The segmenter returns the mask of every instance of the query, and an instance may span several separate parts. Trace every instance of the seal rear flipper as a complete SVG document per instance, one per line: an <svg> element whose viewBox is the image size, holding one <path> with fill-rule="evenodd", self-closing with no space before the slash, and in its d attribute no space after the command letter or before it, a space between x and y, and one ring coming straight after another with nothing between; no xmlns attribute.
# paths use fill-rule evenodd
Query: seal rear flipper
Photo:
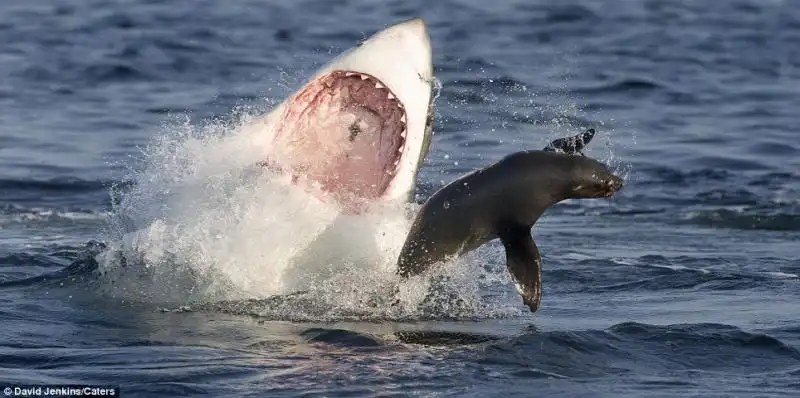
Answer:
<svg viewBox="0 0 800 398"><path fill-rule="evenodd" d="M577 154L585 156L582 152L583 148L590 142L596 133L595 129L591 128L580 134L564 138L557 139L549 143L543 150L547 152L559 152L573 155Z"/></svg>
<svg viewBox="0 0 800 398"><path fill-rule="evenodd" d="M541 294L541 258L537 247L530 234L530 226L515 224L500 229L499 235L506 252L507 266L516 282L518 291L522 297L524 303L532 312L536 312L540 306Z"/></svg>

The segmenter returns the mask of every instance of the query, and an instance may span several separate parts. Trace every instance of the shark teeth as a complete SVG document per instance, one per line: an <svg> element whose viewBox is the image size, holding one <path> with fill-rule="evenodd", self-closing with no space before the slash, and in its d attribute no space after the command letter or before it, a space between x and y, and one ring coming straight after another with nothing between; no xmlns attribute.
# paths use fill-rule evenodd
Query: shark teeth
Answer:
<svg viewBox="0 0 800 398"><path fill-rule="evenodd" d="M352 72L346 72L345 75L345 77L351 77L349 76L359 75L358 73Z"/></svg>
<svg viewBox="0 0 800 398"><path fill-rule="evenodd" d="M406 122L406 117L405 113L401 116L400 121L400 122L405 124Z"/></svg>
<svg viewBox="0 0 800 398"><path fill-rule="evenodd" d="M369 77L366 75L360 74L361 79L363 80L367 80Z"/></svg>
<svg viewBox="0 0 800 398"><path fill-rule="evenodd" d="M391 101L391 99L395 99L396 98L390 91L387 96L389 100L390 99Z"/></svg>
<svg viewBox="0 0 800 398"><path fill-rule="evenodd" d="M375 88L379 89L383 89L384 87L380 82L376 82L375 84Z"/></svg>

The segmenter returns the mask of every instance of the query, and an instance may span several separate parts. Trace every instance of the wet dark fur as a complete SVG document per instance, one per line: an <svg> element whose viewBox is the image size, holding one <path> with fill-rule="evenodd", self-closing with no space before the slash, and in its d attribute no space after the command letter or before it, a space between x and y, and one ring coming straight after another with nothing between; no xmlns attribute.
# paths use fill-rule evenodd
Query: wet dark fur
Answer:
<svg viewBox="0 0 800 398"><path fill-rule="evenodd" d="M539 308L541 297L541 260L538 249L529 231L546 209L565 199L610 197L622 186L622 180L611 172L606 165L588 157L575 155L582 146L565 146L567 153L548 151L526 151L514 153L491 165L461 177L434 193L423 205L412 226L398 260L398 272L403 276L410 276L423 272L433 264L473 250L498 237L505 248L508 268L518 284L524 302L533 312Z"/></svg>

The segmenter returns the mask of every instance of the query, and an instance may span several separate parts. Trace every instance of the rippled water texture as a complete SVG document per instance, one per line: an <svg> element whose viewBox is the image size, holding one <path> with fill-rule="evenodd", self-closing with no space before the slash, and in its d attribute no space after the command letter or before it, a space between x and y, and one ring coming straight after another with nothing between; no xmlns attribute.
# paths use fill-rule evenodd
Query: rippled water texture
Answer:
<svg viewBox="0 0 800 398"><path fill-rule="evenodd" d="M386 396L795 396L800 394L800 119L800 5L792 0L672 1L323 1L264 2L256 1L10 0L0 6L0 383L100 383L121 385L125 396ZM501 247L496 242L427 276L403 283L391 278L391 257L406 226L404 217L344 221L350 236L334 236L321 248L300 253L306 267L326 268L325 278L299 293L279 296L304 283L304 267L291 275L294 257L319 231L306 228L330 214L240 167L247 157L233 130L239 121L268 109L294 89L321 64L386 25L416 16L425 17L433 40L435 72L443 87L437 105L435 137L419 181L420 200L456 177L523 148L541 148L551 139L592 127L599 131L586 154L609 162L627 181L614 200L570 201L550 209L532 232L544 257L544 304L536 315L528 313L511 285ZM114 256L125 232L139 228L144 257L130 262Z"/></svg>

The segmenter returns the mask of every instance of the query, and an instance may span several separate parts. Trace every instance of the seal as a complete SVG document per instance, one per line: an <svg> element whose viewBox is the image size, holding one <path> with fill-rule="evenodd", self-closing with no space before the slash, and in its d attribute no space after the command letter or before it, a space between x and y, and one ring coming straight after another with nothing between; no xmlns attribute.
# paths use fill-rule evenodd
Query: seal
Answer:
<svg viewBox="0 0 800 398"><path fill-rule="evenodd" d="M580 148L576 145L562 145L565 141L556 140L563 152L533 150L514 153L491 165L458 178L435 193L423 204L412 225L398 259L398 273L404 277L420 274L434 264L471 251L499 237L505 250L507 266L515 281L524 303L533 313L539 309L541 298L541 257L530 232L532 227L548 208L561 201L568 199L601 198L613 196L623 185L623 180L614 174L603 163L585 156L576 156Z"/></svg>

